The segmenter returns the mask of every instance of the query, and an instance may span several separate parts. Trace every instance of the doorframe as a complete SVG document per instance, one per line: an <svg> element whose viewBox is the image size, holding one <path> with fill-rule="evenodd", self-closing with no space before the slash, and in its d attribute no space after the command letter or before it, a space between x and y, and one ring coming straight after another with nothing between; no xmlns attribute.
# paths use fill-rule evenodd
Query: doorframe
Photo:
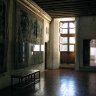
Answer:
<svg viewBox="0 0 96 96"><path fill-rule="evenodd" d="M45 69L47 69L47 48L48 44L49 43L45 42Z"/></svg>

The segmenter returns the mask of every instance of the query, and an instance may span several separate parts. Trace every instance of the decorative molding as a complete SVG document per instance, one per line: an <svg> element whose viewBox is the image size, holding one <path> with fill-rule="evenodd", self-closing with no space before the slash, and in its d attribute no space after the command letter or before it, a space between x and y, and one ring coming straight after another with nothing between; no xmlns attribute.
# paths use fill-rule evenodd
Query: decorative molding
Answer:
<svg viewBox="0 0 96 96"><path fill-rule="evenodd" d="M17 0L17 2L18 2L24 6L35 14L44 19L48 20L50 22L52 19L50 16L37 5L35 5L37 4L32 1L26 0Z"/></svg>

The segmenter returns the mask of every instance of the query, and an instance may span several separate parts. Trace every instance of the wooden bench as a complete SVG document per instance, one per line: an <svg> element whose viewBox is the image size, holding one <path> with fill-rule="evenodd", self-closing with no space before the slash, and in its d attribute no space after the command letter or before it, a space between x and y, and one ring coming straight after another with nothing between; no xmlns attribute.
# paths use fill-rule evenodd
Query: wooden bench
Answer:
<svg viewBox="0 0 96 96"><path fill-rule="evenodd" d="M23 88L29 86L30 85L34 85L39 82L40 82L40 71L38 70L33 70L29 71L17 72L16 72L11 75L11 84L12 88L15 87ZM16 80L14 79L17 79L17 81L16 85L15 82Z"/></svg>

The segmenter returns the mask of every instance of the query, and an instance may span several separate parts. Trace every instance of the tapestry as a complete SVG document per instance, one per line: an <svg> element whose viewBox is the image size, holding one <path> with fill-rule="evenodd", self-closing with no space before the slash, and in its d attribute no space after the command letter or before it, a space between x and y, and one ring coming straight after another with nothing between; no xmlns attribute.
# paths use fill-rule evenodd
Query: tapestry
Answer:
<svg viewBox="0 0 96 96"><path fill-rule="evenodd" d="M7 34L6 30L7 22L7 10L8 12L7 7L7 1L5 0L1 0L0 3L0 73L2 73L6 71L7 63L6 65L7 61L6 63L7 59L7 56L6 58L7 54Z"/></svg>
<svg viewBox="0 0 96 96"><path fill-rule="evenodd" d="M28 66L29 54L29 47L30 43L34 45L35 44L42 44L43 40L42 37L43 39L42 35L43 36L42 32L43 30L43 20L35 15L34 13L30 11L22 5L18 3L16 3L16 33L15 37L16 35L15 39L16 37L15 44L15 65L14 67L15 69L27 67ZM37 59L36 61L38 61Z"/></svg>

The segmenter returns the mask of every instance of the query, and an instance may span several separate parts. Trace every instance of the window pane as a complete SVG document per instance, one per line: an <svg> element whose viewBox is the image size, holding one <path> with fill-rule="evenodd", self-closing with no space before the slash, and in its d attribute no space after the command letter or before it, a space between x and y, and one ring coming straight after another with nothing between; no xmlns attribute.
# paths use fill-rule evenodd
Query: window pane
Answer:
<svg viewBox="0 0 96 96"><path fill-rule="evenodd" d="M68 38L66 37L60 37L60 43L65 44L69 43L68 42Z"/></svg>
<svg viewBox="0 0 96 96"><path fill-rule="evenodd" d="M41 45L41 51L44 51L44 45Z"/></svg>
<svg viewBox="0 0 96 96"><path fill-rule="evenodd" d="M75 37L69 37L69 43L71 44L75 44Z"/></svg>
<svg viewBox="0 0 96 96"><path fill-rule="evenodd" d="M60 27L60 33L63 34L68 34L68 29L61 29Z"/></svg>
<svg viewBox="0 0 96 96"><path fill-rule="evenodd" d="M75 34L75 29L69 29L69 34Z"/></svg>
<svg viewBox="0 0 96 96"><path fill-rule="evenodd" d="M69 24L69 28L74 28L75 26L74 22L70 22Z"/></svg>
<svg viewBox="0 0 96 96"><path fill-rule="evenodd" d="M33 51L40 51L40 45L34 45Z"/></svg>
<svg viewBox="0 0 96 96"><path fill-rule="evenodd" d="M63 23L63 27L62 25L63 28L68 28L68 23Z"/></svg>
<svg viewBox="0 0 96 96"><path fill-rule="evenodd" d="M63 29L63 34L68 34L68 29Z"/></svg>
<svg viewBox="0 0 96 96"><path fill-rule="evenodd" d="M64 45L60 44L60 51L68 51L68 45Z"/></svg>
<svg viewBox="0 0 96 96"><path fill-rule="evenodd" d="M74 45L69 45L69 51L74 52Z"/></svg>

